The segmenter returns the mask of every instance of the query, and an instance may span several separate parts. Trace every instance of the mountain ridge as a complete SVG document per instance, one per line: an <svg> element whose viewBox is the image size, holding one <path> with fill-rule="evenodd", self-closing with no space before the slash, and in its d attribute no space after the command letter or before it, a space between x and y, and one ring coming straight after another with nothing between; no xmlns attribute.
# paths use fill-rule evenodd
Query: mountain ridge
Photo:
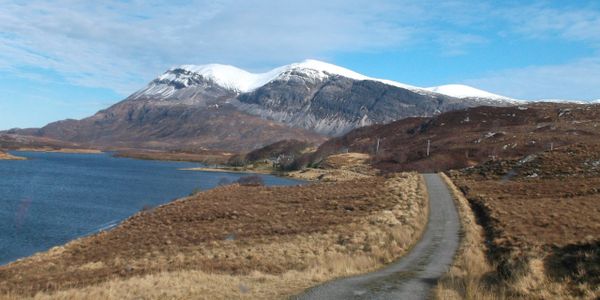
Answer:
<svg viewBox="0 0 600 300"><path fill-rule="evenodd" d="M148 84L125 99L82 120L67 120L51 123L39 129L14 130L10 133L32 135L97 147L116 147L147 148L164 150L183 149L187 151L214 149L230 151L249 151L285 139L300 139L315 143L322 142L325 137L341 135L355 128L375 124L383 124L409 117L429 117L448 111L478 106L513 106L522 102L496 95L489 96L483 91L472 89L473 97L455 97L396 82L368 77L345 68L314 60L283 66L264 73L254 74L232 66L214 64L197 66L187 65L171 68ZM454 90L461 90L462 86L454 86Z"/></svg>
<svg viewBox="0 0 600 300"><path fill-rule="evenodd" d="M170 81L179 82L186 86L185 80L176 77L177 73L189 72L190 77L197 76L201 76L214 82L222 87L238 92L243 93L250 92L257 89L294 71L302 70L308 73L313 79L323 79L329 76L336 75L345 77L356 80L368 80L380 82L388 85L406 89L416 92L429 94L433 93L460 98L485 98L509 101L520 101L506 96L498 95L469 86L461 84L449 84L424 88L411 85L391 80L370 77L340 66L312 59L308 59L298 63L294 63L278 67L262 73L252 73L232 65L220 64L192 65L182 65L171 68L161 75L156 78L153 82L161 82Z"/></svg>

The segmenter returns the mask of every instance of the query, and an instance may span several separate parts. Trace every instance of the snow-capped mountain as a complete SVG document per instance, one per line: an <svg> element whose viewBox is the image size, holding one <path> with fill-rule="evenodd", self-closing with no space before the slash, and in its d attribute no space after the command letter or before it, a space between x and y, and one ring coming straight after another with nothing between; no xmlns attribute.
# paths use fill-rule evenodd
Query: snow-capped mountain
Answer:
<svg viewBox="0 0 600 300"><path fill-rule="evenodd" d="M326 136L340 135L358 127L373 124L381 124L409 117L427 117L447 111L482 105L497 106L515 105L515 100L465 86L457 85L423 88L383 79L372 78L338 66L314 60L307 60L302 62L279 67L264 73L252 73L232 66L215 64L205 65L183 65L170 69L124 100L83 120L69 120L52 123L38 131L37 135L79 143L157 148L182 147L195 148L199 147L240 151L251 149L286 138L296 138L317 141Z"/></svg>
<svg viewBox="0 0 600 300"><path fill-rule="evenodd" d="M520 103L515 100L462 85L449 85L427 88L423 88L388 80L369 77L339 66L315 60L308 60L301 62L282 66L263 73L252 73L232 66L215 64L203 65L184 65L172 68L151 82L148 86L133 94L127 99L149 101L156 105L166 105L181 104L201 106L211 105L222 93L236 95L220 102L233 105L239 110L266 119L281 122L290 126L307 129L324 135L337 135L342 134L356 127L377 123L387 123L398 119L415 116L427 116L449 110L480 105L505 106Z"/></svg>
<svg viewBox="0 0 600 300"><path fill-rule="evenodd" d="M466 85L453 84L424 88L414 86L390 80L369 77L339 66L316 60L306 60L299 63L295 63L279 67L263 73L254 73L229 65L214 64L202 65L183 65L170 69L156 79L147 87L137 92L134 96L156 96L169 97L179 89L197 84L203 79L224 88L241 93L250 92L276 80L287 80L292 79L294 75L304 75L305 79L311 79L315 81L322 81L333 76L339 76L360 81L373 81L423 94L440 94L458 98L478 98L505 101L514 101L514 99L480 90Z"/></svg>

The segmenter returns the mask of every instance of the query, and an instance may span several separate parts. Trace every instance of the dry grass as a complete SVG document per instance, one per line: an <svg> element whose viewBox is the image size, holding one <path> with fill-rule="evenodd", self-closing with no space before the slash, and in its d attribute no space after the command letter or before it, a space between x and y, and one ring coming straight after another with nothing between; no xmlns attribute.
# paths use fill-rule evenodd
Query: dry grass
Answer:
<svg viewBox="0 0 600 300"><path fill-rule="evenodd" d="M531 161L514 167L511 163L499 162L452 174L454 179L461 188L461 192L446 178L453 190L462 219L463 237L461 248L450 271L440 282L435 292L438 299L597 299L600 295L598 268L600 261L598 235L598 189L594 188L599 182L595 165L588 162L597 160L594 148L577 146L546 153ZM507 170L513 170L511 179L506 178ZM538 174L534 178L528 174Z"/></svg>
<svg viewBox="0 0 600 300"><path fill-rule="evenodd" d="M73 242L65 246L0 268L0 289L8 299L34 295L35 299L185 299L278 299L298 293L309 287L337 277L360 273L380 268L405 253L419 237L427 221L427 203L424 182L418 174L411 173L351 182L329 183L300 187L272 188L227 187L206 192L156 209L150 213L142 213L110 232ZM239 207L223 209L233 202L227 200L234 195L239 195L247 201L246 211ZM224 217L190 224L194 211L206 218L220 214ZM233 226L240 229L233 238L224 238L224 232L232 232ZM167 234L167 239L159 238L155 246L153 237L157 234ZM272 209L262 212L260 201ZM261 214L260 219L244 217L253 214ZM256 220L264 220L270 223L257 226ZM234 208L237 214L231 215L224 214ZM109 247L123 247L111 252ZM151 234L140 237L145 231Z"/></svg>
<svg viewBox="0 0 600 300"><path fill-rule="evenodd" d="M484 232L480 225L477 224L476 219L469 205L469 202L448 177L442 173L441 176L449 187L454 197L461 219L461 243L453 264L450 269L440 280L434 291L434 296L438 299L480 299L485 300L502 299L506 298L503 289L492 290L489 284L486 284L486 276L494 272L494 268L490 264L486 257L486 252Z"/></svg>

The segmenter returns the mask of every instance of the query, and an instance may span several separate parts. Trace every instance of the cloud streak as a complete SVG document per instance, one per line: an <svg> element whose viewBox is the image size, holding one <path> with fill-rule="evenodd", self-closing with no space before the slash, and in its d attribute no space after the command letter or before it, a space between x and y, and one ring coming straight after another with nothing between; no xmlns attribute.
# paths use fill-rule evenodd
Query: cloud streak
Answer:
<svg viewBox="0 0 600 300"><path fill-rule="evenodd" d="M492 91L500 91L508 96L521 99L532 99L531 95L536 95L535 99L556 99L579 100L591 100L600 99L600 58L587 58L565 64L545 66L535 66L523 68L505 70L488 74L480 78L465 80L464 83ZM574 90L577 92L577 99L573 98Z"/></svg>
<svg viewBox="0 0 600 300"><path fill-rule="evenodd" d="M542 2L525 5L500 6L492 2L456 1L399 1L388 0L274 1L193 0L183 1L77 1L69 0L4 2L0 2L0 68L2 72L30 79L65 81L79 86L107 88L126 96L171 66L181 64L225 63L259 71L278 65L308 58L331 60L338 53L392 51L425 45L435 49L442 56L468 55L472 47L484 45L497 35L506 34L508 38L545 39L559 37L565 40L588 43L600 50L600 12L586 8L552 8ZM518 74L536 74L540 87L546 82L555 82L558 76L596 75L597 59L592 57L564 65L538 66L489 73L483 78L466 80L508 94L532 96L531 89L515 83ZM570 84L579 87L597 83L573 80Z"/></svg>
<svg viewBox="0 0 600 300"><path fill-rule="evenodd" d="M549 7L545 1L529 5L499 10L494 14L508 23L504 33L511 36L537 40L560 40L583 44L596 49L596 53L591 56L577 59L561 64L557 64L506 69L487 73L479 78L465 79L464 83L474 85L492 91L500 92L511 97L523 99L557 99L580 100L594 100L600 98L600 10L590 4L579 7L567 7L557 8Z"/></svg>
<svg viewBox="0 0 600 300"><path fill-rule="evenodd" d="M292 3L277 1L226 1L146 2L79 2L63 0L51 2L34 1L4 5L0 11L0 63L7 72L26 73L23 67L33 66L55 71L69 82L85 86L111 88L123 93L129 92L153 76L176 64L218 62L236 64L251 68L262 67L311 57L326 57L335 51L346 49L366 51L402 45L412 34L411 28L390 21L385 15L393 12L397 5L389 4L378 6L367 5L366 1L307 1Z"/></svg>

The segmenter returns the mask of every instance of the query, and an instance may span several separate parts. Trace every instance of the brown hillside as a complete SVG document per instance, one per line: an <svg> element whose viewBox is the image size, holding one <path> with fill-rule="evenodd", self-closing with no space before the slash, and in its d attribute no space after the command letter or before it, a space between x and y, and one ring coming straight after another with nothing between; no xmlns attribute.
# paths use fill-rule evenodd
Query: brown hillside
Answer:
<svg viewBox="0 0 600 300"><path fill-rule="evenodd" d="M410 170L428 171L454 169L476 165L489 160L514 159L552 148L600 139L600 105L590 105L539 103L516 107L478 107L444 113L432 118L410 118L384 125L375 125L354 130L344 136L332 139L322 145L309 160L318 161L331 154L348 151L368 153L374 156L373 164L380 169L387 171ZM427 156L427 141L431 142L430 155ZM379 150L376 154L376 146L379 137Z"/></svg>
<svg viewBox="0 0 600 300"><path fill-rule="evenodd" d="M184 105L167 106L134 101L124 101L106 110L101 111L91 117L80 120L67 120L51 123L38 130L12 130L7 133L21 133L94 147L103 148L127 148L164 150L183 150L189 152L211 149L239 152L259 148L277 141L294 138L316 142L324 141L324 137L314 132L297 128L291 128L280 122L267 120L240 111L230 105L222 105L200 109Z"/></svg>
<svg viewBox="0 0 600 300"><path fill-rule="evenodd" d="M591 140L586 144L571 145L527 156L517 160L505 160L486 163L480 166L451 172L453 180L466 196L485 231L486 244L489 248L488 254L500 278L506 279L507 291L521 297L539 299L580 297L592 299L600 295L600 208L600 143ZM532 286L545 287L535 291Z"/></svg>
<svg viewBox="0 0 600 300"><path fill-rule="evenodd" d="M61 141L49 138L41 137L20 135L12 134L0 133L0 149L5 149L14 150L22 148L46 148L53 149L76 148L82 148L82 146L78 144Z"/></svg>

